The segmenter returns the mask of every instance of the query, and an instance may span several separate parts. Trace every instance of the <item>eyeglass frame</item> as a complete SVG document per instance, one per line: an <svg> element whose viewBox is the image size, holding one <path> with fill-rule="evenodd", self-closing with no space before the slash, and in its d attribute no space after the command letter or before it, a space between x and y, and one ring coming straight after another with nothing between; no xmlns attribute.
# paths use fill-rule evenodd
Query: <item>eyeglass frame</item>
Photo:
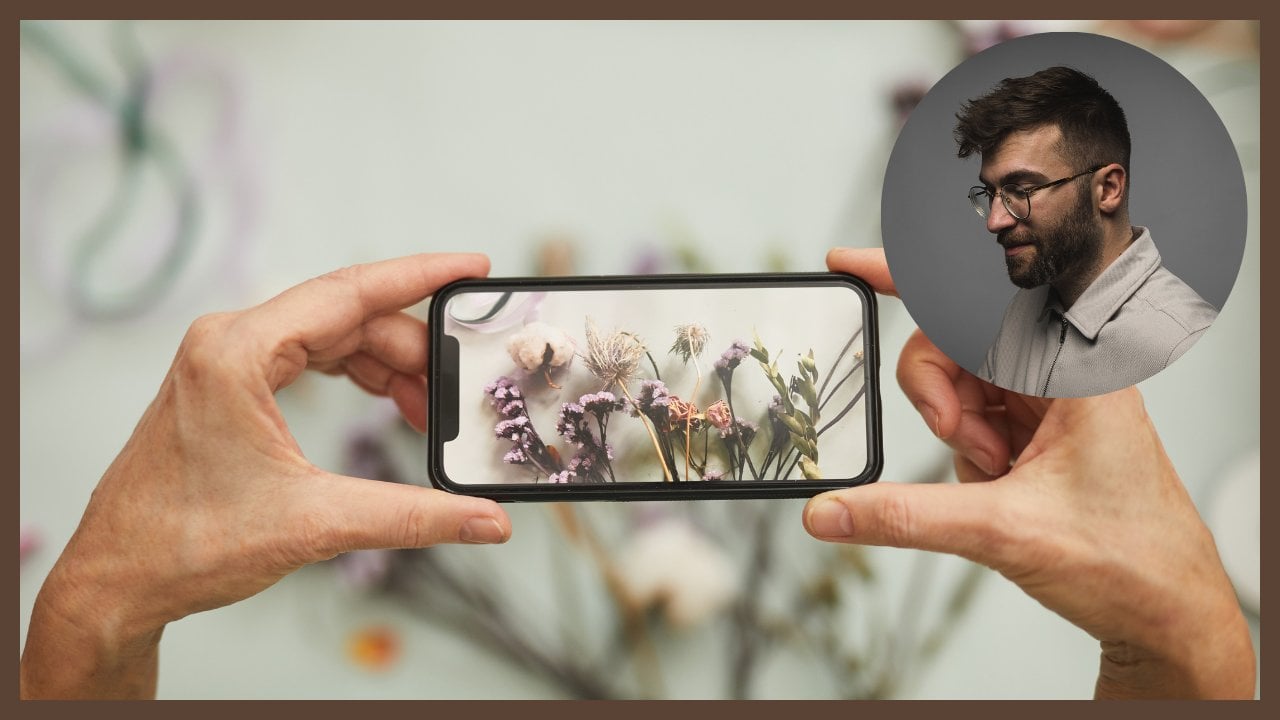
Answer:
<svg viewBox="0 0 1280 720"><path fill-rule="evenodd" d="M1086 175L1096 172L1107 165L1098 165L1074 175L1030 188L1024 189L1013 183L1009 183L996 188L994 194L984 185L971 186L968 196L969 200L980 217L987 218L996 196L1000 197L1002 203L1010 216L1021 222L1029 220L1031 216L1031 195L1041 190L1060 185ZM1018 216L1010 206L1006 188L1013 188L1026 197L1027 213L1025 217ZM985 195L989 198L985 206L976 199L981 195Z"/></svg>

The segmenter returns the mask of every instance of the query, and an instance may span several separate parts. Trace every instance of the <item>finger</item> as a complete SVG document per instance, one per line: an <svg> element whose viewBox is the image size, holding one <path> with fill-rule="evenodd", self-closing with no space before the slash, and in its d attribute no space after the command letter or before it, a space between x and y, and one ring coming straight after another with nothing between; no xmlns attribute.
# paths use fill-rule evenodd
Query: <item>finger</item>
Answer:
<svg viewBox="0 0 1280 720"><path fill-rule="evenodd" d="M877 483L818 495L807 503L804 513L804 527L816 538L828 541L918 549L955 554L992 567L1000 567L1011 538L1000 504L999 483L943 484L911 484Z"/></svg>
<svg viewBox="0 0 1280 720"><path fill-rule="evenodd" d="M361 350L401 373L412 375L425 375L428 355L428 331L426 323L406 313L397 312L375 318L365 324L362 335Z"/></svg>
<svg viewBox="0 0 1280 720"><path fill-rule="evenodd" d="M374 395L391 397L404 417L413 427L421 432L426 432L426 416L427 402L426 379L420 374L408 374L399 371L367 353L359 352L346 357L342 366L347 375L361 388Z"/></svg>
<svg viewBox="0 0 1280 720"><path fill-rule="evenodd" d="M826 258L828 268L835 272L842 272L857 276L867 282L878 293L897 297L897 292L886 262L883 249L879 248L836 248L829 251Z"/></svg>
<svg viewBox="0 0 1280 720"><path fill-rule="evenodd" d="M900 355L897 373L899 384L935 435L983 469L988 475L999 475L1008 468L1009 452L1008 440L989 420L987 410L988 402L983 382L957 365L933 345L921 331L916 330L908 340Z"/></svg>
<svg viewBox="0 0 1280 720"><path fill-rule="evenodd" d="M350 337L354 331L371 318L390 313L420 302L442 286L454 280L485 275L488 270L488 258L479 254L419 254L396 259L345 268L308 281L288 290L251 311L251 326L265 337L276 352L300 348L307 353L327 349Z"/></svg>
<svg viewBox="0 0 1280 720"><path fill-rule="evenodd" d="M957 452L954 457L954 465L958 481L962 483L979 482L986 482L995 479L999 476L993 476L988 474L971 461Z"/></svg>
<svg viewBox="0 0 1280 720"><path fill-rule="evenodd" d="M292 518L305 526L293 529L294 537L305 537L312 555L323 558L358 549L403 548L421 548L443 543L503 543L511 536L511 525L508 516L498 504L490 500L446 493L435 489L323 473L305 486L307 500L299 506L303 511Z"/></svg>

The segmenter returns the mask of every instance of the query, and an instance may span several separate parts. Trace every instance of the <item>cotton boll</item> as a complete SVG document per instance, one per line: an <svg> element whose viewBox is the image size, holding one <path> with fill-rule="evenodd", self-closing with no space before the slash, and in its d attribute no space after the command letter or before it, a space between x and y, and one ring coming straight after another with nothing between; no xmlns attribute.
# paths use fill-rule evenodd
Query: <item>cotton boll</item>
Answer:
<svg viewBox="0 0 1280 720"><path fill-rule="evenodd" d="M661 604L668 620L677 627L691 627L713 615L736 597L738 591L735 570L727 555L688 522L668 518L642 528L630 540L621 553L624 589L631 601L643 608Z"/></svg>
<svg viewBox="0 0 1280 720"><path fill-rule="evenodd" d="M533 322L526 325L508 340L507 349L513 361L525 372L532 373L562 369L568 366L574 357L576 346L573 340L565 331L542 322Z"/></svg>

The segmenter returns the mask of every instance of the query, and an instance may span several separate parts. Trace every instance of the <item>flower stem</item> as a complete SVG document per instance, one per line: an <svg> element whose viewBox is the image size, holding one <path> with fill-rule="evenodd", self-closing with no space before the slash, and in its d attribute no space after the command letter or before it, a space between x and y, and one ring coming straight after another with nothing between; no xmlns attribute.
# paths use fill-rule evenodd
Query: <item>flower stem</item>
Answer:
<svg viewBox="0 0 1280 720"><path fill-rule="evenodd" d="M662 451L658 443L657 437L644 414L640 412L639 417L650 437L663 469L664 477L666 482L673 482L670 471L667 467ZM625 383L619 383L619 386L623 393L632 404L636 406L635 401L627 389Z"/></svg>
<svg viewBox="0 0 1280 720"><path fill-rule="evenodd" d="M684 476L686 480L690 477L689 472L691 445L691 428L692 416L686 415L685 421L686 425L685 436L686 434L685 453L685 471ZM700 387L702 380L701 369L696 357L692 359L697 373L697 379L692 393L690 396L690 402L696 409L697 399L697 393Z"/></svg>

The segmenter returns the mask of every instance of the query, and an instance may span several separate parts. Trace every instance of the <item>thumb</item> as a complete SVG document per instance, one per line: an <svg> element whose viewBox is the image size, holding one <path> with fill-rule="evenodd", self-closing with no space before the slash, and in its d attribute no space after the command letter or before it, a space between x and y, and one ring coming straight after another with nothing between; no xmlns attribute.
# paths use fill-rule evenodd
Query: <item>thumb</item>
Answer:
<svg viewBox="0 0 1280 720"><path fill-rule="evenodd" d="M947 484L908 484L879 483L817 495L807 503L804 513L804 526L813 537L828 541L918 549L956 554L991 567L999 566L1009 541L999 499L998 486L993 483Z"/></svg>
<svg viewBox="0 0 1280 720"><path fill-rule="evenodd" d="M491 500L447 493L436 489L324 473L325 477L312 484L310 508L306 514L312 527L302 533L319 547L313 548L324 556L360 549L399 548L421 548L443 543L503 543L511 536L510 518L497 503Z"/></svg>

